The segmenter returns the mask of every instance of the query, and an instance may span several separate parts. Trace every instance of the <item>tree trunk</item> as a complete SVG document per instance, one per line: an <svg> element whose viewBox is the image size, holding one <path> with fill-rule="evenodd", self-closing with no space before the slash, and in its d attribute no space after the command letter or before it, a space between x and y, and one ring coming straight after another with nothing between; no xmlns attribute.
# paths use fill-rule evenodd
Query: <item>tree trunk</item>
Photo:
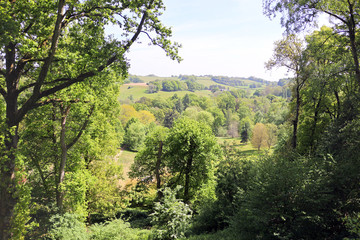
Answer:
<svg viewBox="0 0 360 240"><path fill-rule="evenodd" d="M292 144L292 148L295 150L297 146L297 132L299 119L300 107L300 100L301 102L300 95L300 88L299 83L297 83L296 90L296 104L295 115L295 119L293 121L293 131Z"/></svg>
<svg viewBox="0 0 360 240"><path fill-rule="evenodd" d="M63 203L64 193L61 188L61 184L63 183L65 175L65 169L67 157L67 150L68 152L66 141L66 121L69 113L70 107L72 105L68 105L65 109L61 106L61 113L62 115L61 122L60 143L61 151L60 168L59 166L58 179L56 189L56 198L57 206L60 212L62 212L63 208Z"/></svg>
<svg viewBox="0 0 360 240"><path fill-rule="evenodd" d="M14 212L14 208L17 202L17 200L14 195L16 189L15 172L15 167L16 151L18 144L18 124L16 120L16 107L17 99L9 96L7 100L7 123L6 121L7 128L4 133L5 139L4 138L5 149L1 150L4 152L1 154L0 173L1 178L0 185L0 240L10 239L11 222Z"/></svg>
<svg viewBox="0 0 360 240"><path fill-rule="evenodd" d="M356 38L356 24L355 19L354 6L353 5L349 3L349 12L350 18L347 23L347 25L349 32L349 36L351 51L354 63L354 67L358 88L360 87L360 74L359 59L357 47Z"/></svg>
<svg viewBox="0 0 360 240"><path fill-rule="evenodd" d="M15 174L15 150L17 147L18 139L17 132L17 128L16 126L15 134L7 133L5 144L5 152L2 156L1 171L0 196L0 239L5 240L10 238L10 231L11 227L10 223L14 213L14 208L17 202L17 200L14 195L16 189Z"/></svg>
<svg viewBox="0 0 360 240"><path fill-rule="evenodd" d="M162 159L163 141L161 141L160 140L159 145L158 151L156 164L155 171L156 181L158 193L158 197L159 199L163 196L162 195L161 191L159 191L161 187L161 183L160 170Z"/></svg>
<svg viewBox="0 0 360 240"><path fill-rule="evenodd" d="M190 182L190 174L192 169L193 155L193 150L191 146L191 150L190 155L187 161L185 171L185 176L184 193L184 202L187 203L189 202L190 198L189 194Z"/></svg>
<svg viewBox="0 0 360 240"><path fill-rule="evenodd" d="M313 121L310 137L310 149L311 153L314 153L316 149L315 140L315 135L317 126L319 110L320 109L321 97L316 105L314 112Z"/></svg>

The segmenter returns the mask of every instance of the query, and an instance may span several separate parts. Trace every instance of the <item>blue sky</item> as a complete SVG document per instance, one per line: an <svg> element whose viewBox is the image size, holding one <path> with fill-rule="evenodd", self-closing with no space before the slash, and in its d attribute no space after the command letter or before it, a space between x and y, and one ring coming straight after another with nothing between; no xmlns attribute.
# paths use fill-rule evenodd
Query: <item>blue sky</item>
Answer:
<svg viewBox="0 0 360 240"><path fill-rule="evenodd" d="M286 69L275 69L268 72L264 67L264 63L271 58L273 47L273 43L282 38L283 30L280 25L279 19L271 20L262 14L262 0L225 0L221 1L209 0L164 0L167 9L161 17L163 23L167 26L171 26L173 31L172 41L180 42L183 46L180 51L180 56L184 59L180 64L167 58L163 50L155 46L148 46L146 37L142 36L137 44L133 46L127 56L130 61L129 73L137 75L143 75L154 74L160 76L167 76L183 74L205 75L206 74L245 77L254 76L276 81L280 78L286 77Z"/></svg>

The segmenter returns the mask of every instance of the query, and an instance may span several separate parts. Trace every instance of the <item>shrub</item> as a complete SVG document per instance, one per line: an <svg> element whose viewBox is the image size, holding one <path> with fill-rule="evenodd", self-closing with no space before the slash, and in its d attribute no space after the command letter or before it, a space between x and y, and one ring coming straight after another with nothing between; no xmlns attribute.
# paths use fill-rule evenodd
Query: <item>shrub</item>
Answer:
<svg viewBox="0 0 360 240"><path fill-rule="evenodd" d="M66 240L87 240L89 239L84 222L82 221L81 220L79 216L75 214L66 213L62 215L55 215L50 219L51 225L51 227L47 237L49 238L47 239Z"/></svg>
<svg viewBox="0 0 360 240"><path fill-rule="evenodd" d="M130 224L125 222L124 221L120 219L116 219L116 220L105 222L107 223L101 224L96 224L90 227L90 239L93 240L133 240L148 239L148 236L150 232L149 230L144 230L134 229L130 228Z"/></svg>
<svg viewBox="0 0 360 240"><path fill-rule="evenodd" d="M129 223L127 223L120 219L117 219L100 224L95 224L91 226L87 229L84 223L78 215L67 213L63 215L57 215L53 216L50 220L52 224L48 234L44 239L63 240L130 240L144 240L149 238L150 232L149 230L145 230L135 229L131 228Z"/></svg>
<svg viewBox="0 0 360 240"><path fill-rule="evenodd" d="M154 213L151 214L152 218L152 222L155 226L155 230L153 235L153 239L177 239L185 236L185 234L189 227L192 215L192 211L187 204L183 203L178 199L176 199L176 193L182 188L178 186L173 192L170 188L165 188L163 191L163 199L162 203L159 202L155 203L154 209Z"/></svg>

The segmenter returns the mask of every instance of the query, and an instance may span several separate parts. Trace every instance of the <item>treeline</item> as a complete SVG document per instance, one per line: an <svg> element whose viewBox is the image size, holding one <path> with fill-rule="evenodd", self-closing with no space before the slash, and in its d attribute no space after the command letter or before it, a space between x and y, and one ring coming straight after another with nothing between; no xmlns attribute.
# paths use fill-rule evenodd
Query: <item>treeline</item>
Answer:
<svg viewBox="0 0 360 240"><path fill-rule="evenodd" d="M247 86L247 83L244 82L242 78L233 78L222 76L214 76L210 78L212 79L211 80L217 83L226 85L235 87L240 86Z"/></svg>
<svg viewBox="0 0 360 240"><path fill-rule="evenodd" d="M205 89L205 86L196 82L195 80L187 80L183 81L177 80L155 80L157 81L152 81L148 83L149 88L148 91L150 93L155 93L159 91L194 91L201 90Z"/></svg>
<svg viewBox="0 0 360 240"><path fill-rule="evenodd" d="M258 88L264 86L262 85L271 86L276 86L276 84L275 82L267 81L263 79L254 77L244 78L235 77L219 76L211 76L211 80L217 83L222 84L229 86L237 87L242 86L248 86L251 88ZM244 80L250 80L254 82L250 84Z"/></svg>
<svg viewBox="0 0 360 240"><path fill-rule="evenodd" d="M139 78L140 77L134 75L130 75L127 79L124 80L124 83L143 83L144 81Z"/></svg>

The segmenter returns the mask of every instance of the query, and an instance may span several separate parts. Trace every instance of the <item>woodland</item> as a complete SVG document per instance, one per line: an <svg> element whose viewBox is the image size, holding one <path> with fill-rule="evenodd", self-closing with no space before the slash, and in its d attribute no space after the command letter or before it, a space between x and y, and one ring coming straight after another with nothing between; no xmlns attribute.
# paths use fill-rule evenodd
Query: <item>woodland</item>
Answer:
<svg viewBox="0 0 360 240"><path fill-rule="evenodd" d="M147 36L152 44L162 48L172 60L181 61L178 51L181 45L173 41L171 28L163 25L158 17L166 10L162 0L7 0L0 3L0 240L17 239L102 240L109 239L208 239L279 239L360 239L360 60L360 2L355 0L263 0L263 13L271 19L279 14L284 31L283 38L275 42L273 55L266 64L267 69L286 68L294 77L273 82L255 77L244 78L240 77L183 75L167 77L129 75L126 54L141 34ZM108 35L105 29L110 25L117 27L121 35L120 40ZM332 19L327 27L314 28L320 15Z"/></svg>

